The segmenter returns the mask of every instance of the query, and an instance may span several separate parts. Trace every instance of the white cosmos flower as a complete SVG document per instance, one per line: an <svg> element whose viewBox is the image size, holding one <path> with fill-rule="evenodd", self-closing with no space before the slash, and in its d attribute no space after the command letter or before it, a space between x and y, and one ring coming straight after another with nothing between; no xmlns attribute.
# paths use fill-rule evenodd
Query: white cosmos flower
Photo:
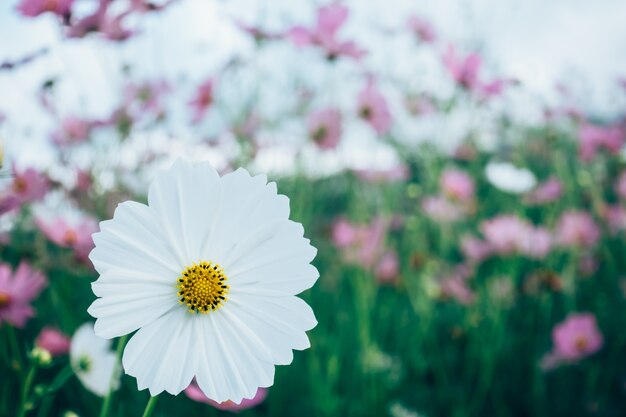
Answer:
<svg viewBox="0 0 626 417"><path fill-rule="evenodd" d="M532 172L524 168L518 168L514 165L507 162L489 162L485 169L485 174L488 181L495 187L508 193L519 194L526 192L534 188L537 183L536 178Z"/></svg>
<svg viewBox="0 0 626 417"><path fill-rule="evenodd" d="M94 331L94 327L92 323L85 323L77 329L72 338L70 348L70 363L75 373L85 388L97 395L103 397L108 394L110 386L114 389L119 388L119 370L116 364L116 355L110 348L111 342L96 335ZM113 379L114 373L118 373L114 381Z"/></svg>
<svg viewBox="0 0 626 417"><path fill-rule="evenodd" d="M238 404L244 398L252 398L259 387L267 387L273 384L274 364L290 364L293 358L292 350L303 350L310 346L306 331L312 329L317 323L311 308L295 295L312 286L319 276L318 271L310 264L317 252L303 236L303 225L289 220L289 199L277 193L276 183L268 183L264 175L252 177L244 168L220 177L208 162L195 165L179 160L167 171L159 173L149 188L148 205L128 201L118 206L112 220L101 222L99 233L94 234L95 248L89 256L101 277L91 285L98 298L87 311L97 318L94 331L102 337L112 338L138 330L125 347L122 361L125 372L137 378L139 390L148 388L152 396L164 391L176 395L189 385L194 377L205 396L218 402L230 400Z"/></svg>

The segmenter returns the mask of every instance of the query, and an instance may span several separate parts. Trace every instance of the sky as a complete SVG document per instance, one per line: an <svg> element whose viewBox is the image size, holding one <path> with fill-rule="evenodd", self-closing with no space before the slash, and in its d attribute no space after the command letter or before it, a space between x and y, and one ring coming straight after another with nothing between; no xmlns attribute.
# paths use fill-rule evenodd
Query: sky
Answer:
<svg viewBox="0 0 626 417"><path fill-rule="evenodd" d="M19 149L26 143L41 145L38 141L49 126L33 96L43 81L51 76L60 77L59 92L62 110L92 116L106 115L116 102L123 77L120 70L123 62L136 63L133 76L139 79L165 75L172 79L200 80L207 73L216 70L234 54L248 55L252 53L251 43L231 25L233 17L269 28L283 29L293 24L310 22L320 2L285 0L182 0L164 13L150 18L144 22L141 35L122 45L112 45L97 39L63 42L53 17L43 16L37 19L24 19L14 12L16 1L0 1L0 62L18 58L44 47L50 49L48 54L18 71L0 73L0 110L15 122L11 131L0 134L28 138L19 141ZM382 2L374 0L345 0L353 11L346 29L346 36L364 40L369 48L386 48L376 33L402 31L408 14L416 13L431 20L442 38L468 48L480 50L489 66L498 74L520 80L528 92L540 102L556 100L555 84L566 83L588 112L608 115L617 107L618 93L615 80L626 75L626 3L622 0L523 0L389 0ZM416 69L413 58L400 49L370 63L381 72L410 78ZM264 70L289 73L288 59L271 63L277 68ZM311 77L317 76L312 66Z"/></svg>

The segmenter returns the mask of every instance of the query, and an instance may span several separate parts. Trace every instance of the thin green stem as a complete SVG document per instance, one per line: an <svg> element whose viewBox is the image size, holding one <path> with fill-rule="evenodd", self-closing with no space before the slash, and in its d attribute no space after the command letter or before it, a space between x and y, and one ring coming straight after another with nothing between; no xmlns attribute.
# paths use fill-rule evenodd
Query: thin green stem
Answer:
<svg viewBox="0 0 626 417"><path fill-rule="evenodd" d="M19 413L17 417L23 417L26 415L27 407L27 401L28 397L36 372L37 368L36 363L33 362L29 370L24 383L21 394L21 404Z"/></svg>
<svg viewBox="0 0 626 417"><path fill-rule="evenodd" d="M44 395L42 403L37 414L37 417L45 417L48 413L54 399L53 393L61 388L74 374L73 368L69 365L61 370L54 379L46 391Z"/></svg>
<svg viewBox="0 0 626 417"><path fill-rule="evenodd" d="M14 328L11 325L6 326L9 343L13 352L14 357L11 366L15 369L19 371L21 367L22 358L21 357L21 353Z"/></svg>
<svg viewBox="0 0 626 417"><path fill-rule="evenodd" d="M151 396L147 404L143 414L142 417L149 417L151 416L157 402L158 396Z"/></svg>
<svg viewBox="0 0 626 417"><path fill-rule="evenodd" d="M114 392L113 388L115 379L119 377L118 372L113 372L111 380L109 384L109 391L103 402L100 414L100 417L107 417L109 413L111 402ZM120 366L121 356L127 340L128 335L124 335L119 339L116 351L116 360L115 364L116 368Z"/></svg>

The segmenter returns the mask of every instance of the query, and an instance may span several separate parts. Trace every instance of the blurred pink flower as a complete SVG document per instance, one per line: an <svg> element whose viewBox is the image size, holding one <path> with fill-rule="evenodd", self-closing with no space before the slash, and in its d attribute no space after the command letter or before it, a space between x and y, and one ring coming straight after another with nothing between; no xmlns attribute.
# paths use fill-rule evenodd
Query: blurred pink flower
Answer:
<svg viewBox="0 0 626 417"><path fill-rule="evenodd" d="M345 248L349 246L354 244L358 238L360 232L358 228L354 226L345 219L341 218L334 222L332 229L332 240L335 245L339 248Z"/></svg>
<svg viewBox="0 0 626 417"><path fill-rule="evenodd" d="M260 42L266 40L279 38L279 34L267 31L257 26L240 21L235 21L236 26L240 29L248 34L253 37L256 42Z"/></svg>
<svg viewBox="0 0 626 417"><path fill-rule="evenodd" d="M69 116L62 120L59 129L52 134L52 142L58 145L69 145L83 142L87 140L93 127L93 123L73 116Z"/></svg>
<svg viewBox="0 0 626 417"><path fill-rule="evenodd" d="M571 246L586 247L595 246L601 235L600 229L594 221L590 214L582 211L571 210L562 214L558 220L555 233L557 243L563 246Z"/></svg>
<svg viewBox="0 0 626 417"><path fill-rule="evenodd" d="M531 258L540 259L548 255L552 247L553 240L551 234L544 228L534 226L514 215L501 215L486 221L481 224L481 230L488 243L495 253L502 255L519 254L527 256Z"/></svg>
<svg viewBox="0 0 626 417"><path fill-rule="evenodd" d="M552 332L552 338L554 346L553 351L556 357L564 361L576 361L592 354L600 350L603 345L603 337L597 326L595 315L588 313L582 313L580 314L571 314L562 322L556 325Z"/></svg>
<svg viewBox="0 0 626 417"><path fill-rule="evenodd" d="M492 249L490 244L476 237L469 235L464 235L461 239L460 247L461 251L467 260L474 263L479 263L488 258L492 254Z"/></svg>
<svg viewBox="0 0 626 417"><path fill-rule="evenodd" d="M365 88L359 93L358 100L358 112L359 116L370 124L379 135L385 134L391 126L392 122L392 117L385 98L377 88L375 84L372 80L369 80Z"/></svg>
<svg viewBox="0 0 626 417"><path fill-rule="evenodd" d="M341 114L339 110L332 108L326 108L312 113L308 121L308 125L309 135L314 142L322 149L334 149L339 143L342 132L342 123Z"/></svg>
<svg viewBox="0 0 626 417"><path fill-rule="evenodd" d="M93 178L91 173L85 170L77 169L76 172L75 187L79 192L83 193L87 193L91 188L93 184Z"/></svg>
<svg viewBox="0 0 626 417"><path fill-rule="evenodd" d="M17 10L23 15L29 17L35 17L46 12L50 12L62 17L70 14L73 0L23 0L17 5Z"/></svg>
<svg viewBox="0 0 626 417"><path fill-rule="evenodd" d="M394 283L398 279L399 275L399 260L397 255L395 251L386 251L381 257L378 262L375 269L375 275L379 283Z"/></svg>
<svg viewBox="0 0 626 417"><path fill-rule="evenodd" d="M58 356L68 354L70 347L70 338L57 329L50 327L44 327L36 338L35 342L36 346L40 347L48 351L53 356Z"/></svg>
<svg viewBox="0 0 626 417"><path fill-rule="evenodd" d="M393 182L397 182L406 180L409 174L406 165L399 164L387 169L374 169L376 168L368 169L354 170L355 174L361 179L370 183Z"/></svg>
<svg viewBox="0 0 626 417"><path fill-rule="evenodd" d="M338 3L334 3L321 7L318 11L316 26L312 28L308 28L303 26L297 26L292 28L288 31L287 36L296 46L301 47L314 45L320 47L325 50L328 59L335 59L341 56L346 56L356 59L360 59L366 52L360 48L352 41L339 41L337 38L337 32L343 26L349 15L349 10L344 6Z"/></svg>
<svg viewBox="0 0 626 417"><path fill-rule="evenodd" d="M357 262L368 268L372 268L380 257L381 257L384 249L383 245L385 236L388 230L389 222L381 217L377 217L370 223L371 224L360 231L358 245L355 253Z"/></svg>
<svg viewBox="0 0 626 417"><path fill-rule="evenodd" d="M526 201L530 204L540 205L554 201L560 198L563 194L563 186L560 180L553 176L539 185L533 190L527 194Z"/></svg>
<svg viewBox="0 0 626 417"><path fill-rule="evenodd" d="M215 86L215 78L209 78L198 86L194 97L189 103L193 111L192 122L197 123L201 121L205 116L208 110L210 109L214 102Z"/></svg>
<svg viewBox="0 0 626 417"><path fill-rule="evenodd" d="M479 72L482 62L481 57L476 53L471 53L465 56L459 56L454 45L449 45L442 57L442 62L456 83L469 90L476 90L479 86Z"/></svg>
<svg viewBox="0 0 626 417"><path fill-rule="evenodd" d="M613 154L617 154L620 150L626 138L625 131L619 126L600 126L585 122L579 127L579 150L580 158L584 161L589 161L594 158L599 149L603 149Z"/></svg>
<svg viewBox="0 0 626 417"><path fill-rule="evenodd" d="M459 203L455 203L450 201L444 197L440 196L429 196L422 199L421 207L425 215L437 222L444 223L448 223L458 221L465 217L465 212L463 208Z"/></svg>
<svg viewBox="0 0 626 417"><path fill-rule="evenodd" d="M430 22L425 19L421 17L416 15L411 15L407 20L407 25L409 29L413 32L418 39L426 43L433 43L436 39L436 32L433 26Z"/></svg>
<svg viewBox="0 0 626 417"><path fill-rule="evenodd" d="M0 264L0 323L7 322L16 327L23 327L28 319L34 316L34 311L30 304L39 294L46 285L47 281L44 275L40 272L33 269L25 262L21 262L13 274L9 265L4 263Z"/></svg>
<svg viewBox="0 0 626 417"><path fill-rule="evenodd" d="M464 265L460 265L449 275L441 279L440 283L440 289L444 297L452 298L464 305L468 305L474 302L476 297L474 293L467 284L467 281L469 277L469 270Z"/></svg>
<svg viewBox="0 0 626 417"><path fill-rule="evenodd" d="M612 234L616 234L622 231L626 230L626 210L621 206L617 205L605 206L602 215L608 226L608 227Z"/></svg>
<svg viewBox="0 0 626 417"><path fill-rule="evenodd" d="M123 41L132 36L134 32L123 27L123 20L137 10L137 1L131 2L130 8L124 10L118 14L112 15L109 8L111 0L99 0L97 8L95 12L79 19L75 21L68 27L67 36L71 38L81 38L92 32L100 32L106 39L114 41Z"/></svg>
<svg viewBox="0 0 626 417"><path fill-rule="evenodd" d="M623 171L618 178L618 179L615 185L615 191L620 198L626 200L626 171Z"/></svg>
<svg viewBox="0 0 626 417"><path fill-rule="evenodd" d="M81 260L86 260L89 253L94 246L92 234L98 231L98 225L95 219L88 217L83 218L77 221L73 222L61 217L50 219L44 219L41 217L36 217L35 222L38 227L46 237L59 246L73 249L77 258Z"/></svg>
<svg viewBox="0 0 626 417"><path fill-rule="evenodd" d="M208 404L219 410L237 412L252 408L262 403L267 396L268 390L265 388L258 388L258 389L254 397L250 399L243 399L239 405L229 401L218 403L206 397L197 384L195 380L184 390L186 396L194 401Z"/></svg>
<svg viewBox="0 0 626 417"><path fill-rule="evenodd" d="M33 202L42 199L46 194L49 189L50 184L48 178L42 173L32 168L28 168L23 171L18 170L17 168L13 167L13 175L14 175L12 187L13 193L23 202Z"/></svg>
<svg viewBox="0 0 626 417"><path fill-rule="evenodd" d="M443 173L440 179L440 187L445 195L454 199L463 201L467 201L473 199L475 187L473 179L465 172L457 169L446 169Z"/></svg>

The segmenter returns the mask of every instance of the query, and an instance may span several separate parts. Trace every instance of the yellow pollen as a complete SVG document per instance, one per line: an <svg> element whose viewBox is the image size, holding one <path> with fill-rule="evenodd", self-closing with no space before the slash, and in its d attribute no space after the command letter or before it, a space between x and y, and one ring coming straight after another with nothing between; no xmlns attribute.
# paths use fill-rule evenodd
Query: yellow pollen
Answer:
<svg viewBox="0 0 626 417"><path fill-rule="evenodd" d="M186 267L177 281L177 294L180 304L186 304L189 312L194 313L198 312L205 314L211 311L217 310L227 299L226 295L229 293L229 287L226 283L228 278L224 275L224 269L217 263L202 261L203 262Z"/></svg>

